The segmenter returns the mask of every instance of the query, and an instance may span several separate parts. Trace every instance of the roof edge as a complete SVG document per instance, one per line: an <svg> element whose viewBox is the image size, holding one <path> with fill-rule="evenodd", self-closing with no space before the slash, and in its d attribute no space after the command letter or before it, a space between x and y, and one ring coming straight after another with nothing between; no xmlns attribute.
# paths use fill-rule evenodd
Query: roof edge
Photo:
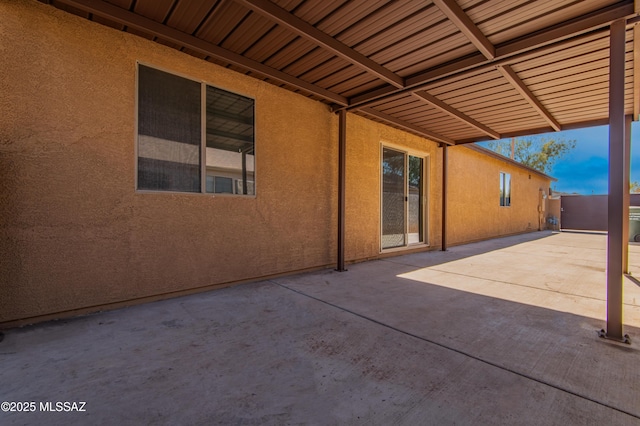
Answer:
<svg viewBox="0 0 640 426"><path fill-rule="evenodd" d="M516 166L523 169L549 179L554 182L558 182L557 178L550 176L531 167L525 165L510 158L503 155L497 153L489 149L479 146L474 143L460 145L477 152L494 158Z"/></svg>

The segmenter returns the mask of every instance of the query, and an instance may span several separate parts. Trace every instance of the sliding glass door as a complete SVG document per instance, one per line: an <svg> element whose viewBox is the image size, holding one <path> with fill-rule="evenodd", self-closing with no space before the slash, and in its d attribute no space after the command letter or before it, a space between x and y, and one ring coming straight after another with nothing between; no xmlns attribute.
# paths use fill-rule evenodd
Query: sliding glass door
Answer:
<svg viewBox="0 0 640 426"><path fill-rule="evenodd" d="M423 182L424 158L413 156L398 150L382 147L382 159L381 230L381 243L382 249L396 248L424 242L424 186Z"/></svg>
<svg viewBox="0 0 640 426"><path fill-rule="evenodd" d="M408 244L424 243L424 227L423 212L424 208L423 197L423 172L424 158L408 155L408 183L407 187L408 197L408 209L407 213L408 219Z"/></svg>
<svg viewBox="0 0 640 426"><path fill-rule="evenodd" d="M406 215L405 208L405 154L388 148L383 148L382 161L382 246L383 249L399 247L406 245L405 230L406 227L405 222Z"/></svg>

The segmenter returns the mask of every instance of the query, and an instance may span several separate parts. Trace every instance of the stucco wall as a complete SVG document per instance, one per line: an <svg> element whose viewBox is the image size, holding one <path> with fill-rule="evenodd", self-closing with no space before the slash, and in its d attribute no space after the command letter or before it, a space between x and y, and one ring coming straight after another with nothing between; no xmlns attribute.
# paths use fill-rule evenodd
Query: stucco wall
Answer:
<svg viewBox="0 0 640 426"><path fill-rule="evenodd" d="M347 118L346 181L346 258L353 260L361 260L380 256L380 239L381 227L380 221L381 179L381 146L385 145L418 156L424 156L427 164L426 171L426 186L428 231L427 242L431 248L439 246L440 242L441 171L442 153L437 144L414 135L394 129L382 124L376 123L359 116L349 114Z"/></svg>
<svg viewBox="0 0 640 426"><path fill-rule="evenodd" d="M0 2L0 75L0 322L49 314L327 265L334 261L336 247L337 195L337 117L323 104L138 37L107 28L34 1ZM135 191L135 130L136 60L255 98L256 120L256 198L240 198L194 194L140 193Z"/></svg>
<svg viewBox="0 0 640 426"><path fill-rule="evenodd" d="M0 269L0 325L16 324L208 288L290 272L334 265L337 251L337 197L338 119L325 105L139 37L96 24L33 0L0 1L0 55L7 59L0 64ZM233 197L170 193L142 193L135 190L136 139L135 127L136 61L189 77L256 99L256 197ZM348 113L346 165L346 261L356 261L389 255L380 251L381 144L426 158L426 243L409 250L432 250L441 246L442 150L433 142ZM448 243L453 244L536 229L538 187L549 186L522 169L463 147L449 148ZM512 207L498 207L498 171L512 173Z"/></svg>
<svg viewBox="0 0 640 426"><path fill-rule="evenodd" d="M550 183L549 179L504 160L497 159L463 146L449 148L447 232L449 244L459 244L494 237L538 230L539 213L538 209L540 188L548 195ZM500 172L510 173L511 177L511 204L508 208L500 206Z"/></svg>

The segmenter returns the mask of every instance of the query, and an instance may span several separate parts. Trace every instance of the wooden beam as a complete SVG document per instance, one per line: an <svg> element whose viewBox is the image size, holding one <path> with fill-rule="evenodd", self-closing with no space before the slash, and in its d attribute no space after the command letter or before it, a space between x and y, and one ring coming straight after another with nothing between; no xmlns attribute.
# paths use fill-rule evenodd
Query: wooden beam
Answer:
<svg viewBox="0 0 640 426"><path fill-rule="evenodd" d="M387 123L401 128L410 132L415 133L428 139L448 145L453 145L456 143L451 139L405 121L368 107L366 108L362 108L361 111L373 116Z"/></svg>
<svg viewBox="0 0 640 426"><path fill-rule="evenodd" d="M301 36L353 64L398 88L404 87L404 79L381 65L362 54L354 50L305 21L299 18L278 6L270 0L233 0L236 2L274 21Z"/></svg>
<svg viewBox="0 0 640 426"><path fill-rule="evenodd" d="M499 65L497 68L510 83L523 97L551 126L554 130L559 131L561 130L561 126L557 120L552 116L542 104L529 89L526 85L517 75L509 65Z"/></svg>
<svg viewBox="0 0 640 426"><path fill-rule="evenodd" d="M471 42L486 58L490 60L494 59L496 55L496 51L493 45L457 3L455 0L431 0L449 19Z"/></svg>
<svg viewBox="0 0 640 426"><path fill-rule="evenodd" d="M58 3L63 3L93 14L107 18L127 26L150 34L185 47L216 59L236 65L263 76L294 87L340 105L348 105L346 98L323 88L280 71L221 47L139 15L106 2L98 0L58 0Z"/></svg>
<svg viewBox="0 0 640 426"><path fill-rule="evenodd" d="M455 118L475 128L485 134L495 139L500 139L501 137L499 133L493 130L459 111L425 91L418 91L412 94L414 97L427 102L438 109Z"/></svg>

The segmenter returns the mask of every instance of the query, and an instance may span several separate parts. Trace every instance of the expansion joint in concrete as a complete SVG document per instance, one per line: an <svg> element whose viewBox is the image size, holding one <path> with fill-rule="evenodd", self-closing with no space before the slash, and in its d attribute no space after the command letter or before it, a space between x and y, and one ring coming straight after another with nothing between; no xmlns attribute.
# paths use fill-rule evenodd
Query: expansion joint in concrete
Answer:
<svg viewBox="0 0 640 426"><path fill-rule="evenodd" d="M618 407L613 406L607 403L546 381L518 371L513 369L474 355L464 351L401 329L394 326L348 309L304 292L290 287L273 280L269 280L270 283L303 296L335 308L363 319L369 321L405 335L456 353L504 371L555 389L615 411L619 412L634 418L640 420L640 413L633 413Z"/></svg>

